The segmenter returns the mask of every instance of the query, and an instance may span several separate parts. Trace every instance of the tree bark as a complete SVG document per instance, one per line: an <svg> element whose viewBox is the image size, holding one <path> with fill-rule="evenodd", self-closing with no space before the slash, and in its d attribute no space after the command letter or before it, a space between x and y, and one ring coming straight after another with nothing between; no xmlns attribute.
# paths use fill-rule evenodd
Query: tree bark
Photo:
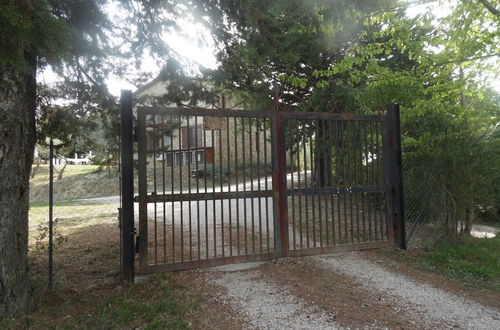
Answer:
<svg viewBox="0 0 500 330"><path fill-rule="evenodd" d="M29 61L30 68L22 71L8 65L0 64L0 211L0 319L5 316L16 311L25 311L29 306L30 287L28 280L27 250L28 244L29 181L36 139L35 120L36 92L36 62L34 58Z"/></svg>

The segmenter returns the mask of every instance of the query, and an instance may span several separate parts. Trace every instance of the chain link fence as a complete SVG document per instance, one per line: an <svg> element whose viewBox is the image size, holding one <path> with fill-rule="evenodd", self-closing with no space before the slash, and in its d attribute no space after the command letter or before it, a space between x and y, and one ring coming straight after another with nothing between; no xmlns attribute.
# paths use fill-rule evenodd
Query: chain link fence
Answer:
<svg viewBox="0 0 500 330"><path fill-rule="evenodd" d="M118 166L99 166L77 157L63 159L56 157L52 160L54 164L53 185L53 253L55 276L56 282L65 280L62 276L69 276L71 271L66 270L58 275L58 268L78 265L80 271L88 269L92 271L107 272L107 267L102 267L98 270L93 268L105 259L112 259L117 266L119 257L118 210L120 206L120 184ZM29 240L30 254L38 261L35 266L42 268L46 257L50 259L51 249L49 242L50 229L49 222L49 211L50 161L38 158L33 165L30 182ZM99 255L103 255L103 260L96 259ZM39 273L44 274L44 270L40 268ZM49 274L49 286L51 286L51 278Z"/></svg>

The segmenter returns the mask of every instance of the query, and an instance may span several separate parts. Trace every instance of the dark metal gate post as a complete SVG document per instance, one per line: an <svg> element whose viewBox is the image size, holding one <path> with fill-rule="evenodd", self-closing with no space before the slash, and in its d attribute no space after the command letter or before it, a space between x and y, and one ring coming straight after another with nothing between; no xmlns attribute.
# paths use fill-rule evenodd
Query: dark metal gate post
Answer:
<svg viewBox="0 0 500 330"><path fill-rule="evenodd" d="M129 90L121 90L121 106L120 110L121 114L121 170L121 199L122 203L121 216L122 259L121 262L122 269L121 269L123 281L133 282L134 278L134 205L133 166L133 124L132 101L132 92Z"/></svg>
<svg viewBox="0 0 500 330"><path fill-rule="evenodd" d="M389 235L394 241L395 246L406 250L404 211L402 172L401 140L400 123L400 110L398 104L390 104L386 106L387 112L387 116L384 122L384 167L386 182L390 188L388 194L388 219L391 220L392 228L389 228Z"/></svg>
<svg viewBox="0 0 500 330"><path fill-rule="evenodd" d="M274 97L275 109L272 119L273 119L272 132L273 158L272 162L273 168L273 173L272 180L273 184L274 220L274 233L275 255L283 257L288 254L288 215L286 189L285 154L284 127L284 120L279 108L279 87L276 85L274 89L275 93Z"/></svg>

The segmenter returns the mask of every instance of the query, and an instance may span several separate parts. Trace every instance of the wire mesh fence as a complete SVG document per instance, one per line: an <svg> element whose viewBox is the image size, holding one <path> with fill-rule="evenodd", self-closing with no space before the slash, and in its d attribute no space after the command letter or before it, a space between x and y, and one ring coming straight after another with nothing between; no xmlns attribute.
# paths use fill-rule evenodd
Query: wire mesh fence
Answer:
<svg viewBox="0 0 500 330"><path fill-rule="evenodd" d="M445 203L446 199L442 191L435 188L433 177L435 174L428 164L424 164L412 158L411 153L403 153L403 177L404 199L404 206L406 229L406 241L409 248L417 247L426 241L430 242L437 238L442 232L443 217L448 214Z"/></svg>
<svg viewBox="0 0 500 330"><path fill-rule="evenodd" d="M118 166L103 167L98 165L77 163L70 160L61 161L54 157L53 194L53 237L54 259L56 274L58 261L66 257L86 259L83 255L71 255L71 246L75 244L86 245L89 251L94 248L88 241L88 234L106 236L112 248L107 252L116 254L117 263L119 258L118 209L120 205L120 194ZM50 233L49 220L49 213L50 161L38 159L33 165L30 182L29 240L31 253L45 254L45 250L50 251L49 238ZM51 277L49 277L49 287L51 284Z"/></svg>

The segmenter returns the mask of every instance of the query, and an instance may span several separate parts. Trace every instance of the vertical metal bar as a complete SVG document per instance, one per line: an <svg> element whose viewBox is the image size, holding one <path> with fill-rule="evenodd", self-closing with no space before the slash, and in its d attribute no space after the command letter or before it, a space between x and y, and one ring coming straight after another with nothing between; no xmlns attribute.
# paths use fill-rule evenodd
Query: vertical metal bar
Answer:
<svg viewBox="0 0 500 330"><path fill-rule="evenodd" d="M366 122L369 124L369 128L370 142L367 138L366 145L367 150L366 155L366 171L367 185L369 181L371 185L375 185L374 174L374 162L373 158L374 152L374 145L373 138L374 140L373 131L373 122ZM370 206L370 197L368 200L368 207L367 207L369 214L369 222L373 218L373 226L374 230L375 240L379 239L378 238L377 221L376 211L376 207ZM368 158L368 149L369 147L371 158L370 166L372 171L369 171ZM369 172L371 172L371 181L370 179ZM371 195L367 193L368 197ZM376 198L376 192L374 195ZM373 216L372 218L372 214L373 212ZM365 134L368 135L368 133ZM366 131L366 126L365 129Z"/></svg>
<svg viewBox="0 0 500 330"><path fill-rule="evenodd" d="M328 179L330 175L327 168L327 148L326 133L327 135L326 129L325 120L321 120L322 140L322 145L323 153L322 157L323 163L322 162L323 177L325 181L325 186L328 186L330 183ZM328 218L327 195L324 196L325 202L325 227L326 245L329 246L329 237ZM320 216L320 224L322 220L321 211L321 201L322 197L320 194L319 198L320 202L319 208L320 212L319 218ZM321 243L323 240L323 236L321 232L320 237Z"/></svg>
<svg viewBox="0 0 500 330"><path fill-rule="evenodd" d="M252 129L253 123L251 119L250 118L249 129L249 150L250 172L250 182L251 186L250 191L254 191L253 165L253 148ZM252 235L252 253L255 253L255 223L254 218L255 220L254 203L254 197L250 198L251 206L251 221L252 227L251 231Z"/></svg>
<svg viewBox="0 0 500 330"><path fill-rule="evenodd" d="M161 145L162 165L162 192L164 196L165 194L165 139L165 118L163 114L161 117L161 124L163 128L161 131ZM166 203L167 202L163 201L163 255L163 263L167 263L166 242Z"/></svg>
<svg viewBox="0 0 500 330"><path fill-rule="evenodd" d="M396 245L394 228L395 226L395 218L393 210L394 204L394 199L393 174L394 168L393 166L395 162L391 146L391 140L393 137L392 113L388 111L384 119L383 128L383 158L384 156L383 164L385 184L389 187L386 192L386 233L389 241Z"/></svg>
<svg viewBox="0 0 500 330"><path fill-rule="evenodd" d="M307 126L304 122L303 133L302 137L303 139L303 150L304 156L303 154L304 162L304 188L307 188L308 183L307 182L307 170L308 166L307 161L307 131L306 126ZM310 247L309 240L309 217L308 200L308 196L304 194L305 213L305 217L304 215L305 220L306 238L306 247L308 248Z"/></svg>
<svg viewBox="0 0 500 330"><path fill-rule="evenodd" d="M256 171L258 184L257 185L257 190L261 191L261 187L260 164L260 134L259 136L260 123L259 118L256 118L256 138L255 136L256 144L256 158L257 156L256 163L257 161ZM258 205L259 227L259 250L261 254L263 251L262 222L262 204L260 196L258 199Z"/></svg>
<svg viewBox="0 0 500 330"><path fill-rule="evenodd" d="M315 165L317 166L316 173L318 182L317 185L318 188L322 188L322 175L321 171L324 170L321 163L321 157L322 149L324 149L323 145L321 145L320 141L319 133L315 140L315 156L317 164ZM323 246L322 233L323 235L322 228L322 210L321 201L322 195L318 193L318 211L319 233L319 243L321 248ZM318 120L317 124L317 128L316 132L320 133L318 132L323 128L321 127L323 120ZM322 133L323 137L323 131Z"/></svg>
<svg viewBox="0 0 500 330"><path fill-rule="evenodd" d="M48 225L49 229L48 255L48 286L51 291L53 288L53 206L54 202L53 198L54 168L54 145L52 137L49 144L49 206L49 221ZM123 269L122 272L125 280L126 272L127 270ZM122 122L123 120L123 104L122 106ZM123 91L122 92L122 103L123 101ZM122 228L122 236L123 234L124 228Z"/></svg>
<svg viewBox="0 0 500 330"><path fill-rule="evenodd" d="M222 193L223 189L223 160L222 143L223 145L222 138L222 130L218 130L219 134L219 161L220 165L219 172L220 179L219 177L220 190ZM224 200L220 198L220 203L221 209L220 207L221 227L221 249L222 257L226 256L225 255L225 246L224 241L225 237L224 232Z"/></svg>
<svg viewBox="0 0 500 330"><path fill-rule="evenodd" d="M372 171L376 171L376 175L375 175L373 180L377 185L381 184L382 180L382 176L380 163L382 158L382 152L380 146L382 130L380 128L382 125L376 121L375 126L375 135L376 141L375 139L376 157L376 170L372 168ZM381 240L385 239L384 238L384 234L387 230L384 230L384 224L385 222L381 210L376 210L379 217L380 232ZM378 206L378 200L380 195L385 196L383 192L382 194L376 194L377 199L376 200L376 206Z"/></svg>
<svg viewBox="0 0 500 330"><path fill-rule="evenodd" d="M227 148L226 146L227 164L227 175L228 187L228 191L231 191L231 178L230 174L231 170L231 165L230 158L231 160L230 149L230 132L229 134L230 124L229 117L226 117L226 142ZM232 248L232 203L231 199L228 199L229 224L229 255L231 256L233 255Z"/></svg>
<svg viewBox="0 0 500 330"><path fill-rule="evenodd" d="M236 191L239 191L238 168L238 142L237 119L238 118L234 117L234 139L235 161L235 181ZM239 199L236 199L236 228L237 234L236 232L237 248L237 254L240 255L240 222L239 215L240 217L239 206Z"/></svg>
<svg viewBox="0 0 500 330"><path fill-rule="evenodd" d="M120 108L121 116L121 125L120 136L121 144L120 148L121 152L121 186L122 188L121 195L122 204L121 223L122 257L121 264L122 279L127 282L133 282L134 278L134 204L133 197L134 199L133 156L133 125L132 102L132 92L128 90L121 90L121 104Z"/></svg>
<svg viewBox="0 0 500 330"><path fill-rule="evenodd" d="M406 249L403 196L402 168L401 147L400 124L400 112L399 105L390 103L387 107L386 129L387 129L384 157L385 169L385 175L390 187L389 198L389 208L392 221L392 225L395 245L402 249Z"/></svg>
<svg viewBox="0 0 500 330"><path fill-rule="evenodd" d="M192 145L190 128L190 117L186 115L186 127L187 143L186 154L187 158L187 162L188 190L189 195L191 195L191 165L192 161L191 154L192 150L191 145ZM191 207L192 203L189 199L188 204L189 233L189 260L192 260L192 209Z"/></svg>
<svg viewBox="0 0 500 330"><path fill-rule="evenodd" d="M334 135L333 126L331 121L329 121L328 124L329 139L328 143L330 147L331 146L329 150L331 151L329 155L328 156L330 160L331 165L333 160L338 160L332 156L334 152L336 158L336 135ZM331 219L332 223L332 244L335 245L336 243L336 238L335 240L336 235L335 228L335 218L334 201L334 197L333 192L330 196ZM329 167L328 169L332 174L333 168ZM330 184L333 185L334 180L332 175L332 179ZM335 171L335 177L338 174L336 170ZM335 137L333 138L332 139L332 134ZM333 142L333 146L332 148L332 144ZM335 133L336 134L336 130Z"/></svg>
<svg viewBox="0 0 500 330"><path fill-rule="evenodd" d="M156 156L156 148L157 138L156 119L156 115L152 114L152 118L153 134L152 139L153 139L152 143L153 161L153 190L152 194L157 195L157 189ZM154 260L155 264L158 264L158 240L157 217L157 204L155 200L153 207L154 207Z"/></svg>
<svg viewBox="0 0 500 330"><path fill-rule="evenodd" d="M268 187L268 176L267 172L268 166L268 156L267 151L268 147L267 140L267 124L266 126L267 119L264 119L263 131L264 149L264 166L265 184L265 188L266 192L269 188ZM269 199L267 196L265 200L266 208L266 236L267 252L269 252L271 248L270 245L269 223Z"/></svg>
<svg viewBox="0 0 500 330"><path fill-rule="evenodd" d="M208 174L207 167L207 141L206 132L207 128L203 125L203 145L204 151L203 155L204 155L203 159L204 173L203 175L204 179L204 192L207 193L207 178ZM205 256L207 260L209 257L209 236L208 213L208 202L205 198L204 204L205 216Z"/></svg>
<svg viewBox="0 0 500 330"><path fill-rule="evenodd" d="M348 185L350 189L353 184L353 168L352 170L353 162L352 158L353 154L353 132L355 131L353 127L353 121L347 122L348 128L348 132L347 136L348 144L347 158L348 166ZM349 192L349 214L351 241L353 244L354 240L354 232L353 209L353 203L352 192Z"/></svg>
<svg viewBox="0 0 500 330"><path fill-rule="evenodd" d="M298 205L299 211L298 209L299 217L299 239L300 249L303 249L303 237L302 210L302 199L300 195L298 197ZM301 181L301 175L300 154L300 136L297 140L297 168L298 176L297 180L298 182L297 184L299 189L302 188ZM299 120L295 121L297 122L298 134L300 134L300 122Z"/></svg>
<svg viewBox="0 0 500 330"><path fill-rule="evenodd" d="M195 166L196 176L195 174L196 182L196 193L200 193L199 184L199 161L198 157L199 147L198 122L198 116L195 116L194 120L195 130ZM200 201L198 200L196 201L197 217L197 242L198 256L198 260L202 259L201 258L201 249L200 216Z"/></svg>
<svg viewBox="0 0 500 330"><path fill-rule="evenodd" d="M336 121L335 143L336 151L336 181L337 189L339 189L341 185L341 161L342 161L340 145L341 141L340 138L342 121ZM341 207L340 194L337 194L337 208L338 230L338 242L341 242L342 234L342 226L341 219L342 221L341 212Z"/></svg>
<svg viewBox="0 0 500 330"><path fill-rule="evenodd" d="M173 196L175 187L174 184L174 169L175 163L174 140L174 124L173 115L170 115L171 134L170 143L171 165L171 174L170 178L171 186L171 193ZM172 201L171 206L171 211L172 243L172 263L176 262L175 261L175 203L176 202Z"/></svg>
<svg viewBox="0 0 500 330"><path fill-rule="evenodd" d="M274 220L276 226L275 230L275 253L279 253L279 255L283 257L287 255L288 251L288 212L287 207L285 163L286 159L285 153L284 132L284 121L279 109L279 90L276 84L274 97L275 109L273 116L274 122L273 128L274 126L275 157L273 158L275 161L275 166L273 166L273 186L275 209L277 212L277 216Z"/></svg>
<svg viewBox="0 0 500 330"><path fill-rule="evenodd" d="M179 142L178 148L180 157L179 172L179 187L180 193L183 193L182 180L182 169L184 161L182 146L183 139L182 138L182 116L179 115L178 134L178 144ZM181 262L185 261L184 260L184 229L183 224L184 226L183 207L183 201L180 201L180 217L181 223L180 221L181 226L180 230L181 250Z"/></svg>
<svg viewBox="0 0 500 330"><path fill-rule="evenodd" d="M213 224L213 232L214 258L218 257L217 256L217 238L216 240L217 235L216 230L217 230L216 211L216 201L217 200L213 199L213 211L213 216L212 220ZM212 192L215 192L215 180L216 182L215 175L215 139L214 135L215 135L213 128L211 131L211 144L213 153L212 160Z"/></svg>
<svg viewBox="0 0 500 330"><path fill-rule="evenodd" d="M354 180L351 186L355 186L358 185L358 174L362 174L360 168L358 173L358 166L362 165L361 158L361 127L360 129L361 121L353 121L353 127L354 139L353 152L354 174ZM360 240L360 233L359 210L359 196L356 192L353 197L355 207L351 209L351 213L356 212L355 218L356 220L356 239L359 244ZM360 150L360 155L358 159L358 149Z"/></svg>
<svg viewBox="0 0 500 330"><path fill-rule="evenodd" d="M295 223L296 221L295 200L295 196L291 195L292 213L292 238L293 250L297 249L296 248L296 227ZM292 146L289 151L289 156L290 164L289 166L291 170L290 172L291 178L290 177L291 186L291 190L295 189L294 181L295 169L294 171L293 152L293 146ZM289 122L292 129L295 129L295 125L292 125L297 122L294 120L290 120ZM285 132L286 130L286 125L285 127Z"/></svg>
<svg viewBox="0 0 500 330"><path fill-rule="evenodd" d="M245 118L241 118L241 122L242 140L241 139L242 147L242 153L243 173L243 191L246 191L246 170L247 164L246 164L245 135ZM248 254L248 241L247 228L247 198L243 198L244 203L243 207L244 217L244 236L245 254Z"/></svg>
<svg viewBox="0 0 500 330"><path fill-rule="evenodd" d="M314 149L313 146L313 138L312 134L317 132L316 126L313 119L311 122L311 127L314 131L313 133L310 129L309 136L309 149L311 168L311 186L313 187L317 185L316 160L315 151L313 150L317 149L317 145L314 141ZM313 246L316 247L316 219L315 221L316 214L315 209L316 207L315 202L315 198L314 194L311 194L311 200L312 204L311 208L312 212L312 230Z"/></svg>
<svg viewBox="0 0 500 330"><path fill-rule="evenodd" d="M365 146L364 150L365 154L364 160L365 166L365 178L363 181L363 185L370 185L369 167L373 162L373 153L368 142L368 133L373 137L371 134L371 128L372 122L364 121L365 127L364 131L365 141ZM365 241L367 240L366 233L366 223L367 219L370 224L370 193L366 193L362 194L363 210L363 240ZM368 124L370 127L370 133L367 128ZM371 156L370 160L370 164L369 161L368 155ZM366 203L366 209L364 208Z"/></svg>
<svg viewBox="0 0 500 330"><path fill-rule="evenodd" d="M341 151L342 157L341 155L342 161L342 185L345 189L346 187L346 176L345 169L346 165L345 156L345 146L346 146L344 134L344 124L348 122L346 121L340 121L341 127ZM348 231L347 212L346 214L347 206L347 199L345 195L338 195L340 196L338 197L342 196L343 201L344 219L344 236L346 243L348 240Z"/></svg>
<svg viewBox="0 0 500 330"><path fill-rule="evenodd" d="M138 167L139 209L139 244L140 264L141 268L146 268L149 262L148 259L148 220L147 197L147 146L146 123L146 113L144 112L138 111ZM127 213L124 207L123 211L125 216ZM133 186L132 188L132 195L133 193Z"/></svg>

